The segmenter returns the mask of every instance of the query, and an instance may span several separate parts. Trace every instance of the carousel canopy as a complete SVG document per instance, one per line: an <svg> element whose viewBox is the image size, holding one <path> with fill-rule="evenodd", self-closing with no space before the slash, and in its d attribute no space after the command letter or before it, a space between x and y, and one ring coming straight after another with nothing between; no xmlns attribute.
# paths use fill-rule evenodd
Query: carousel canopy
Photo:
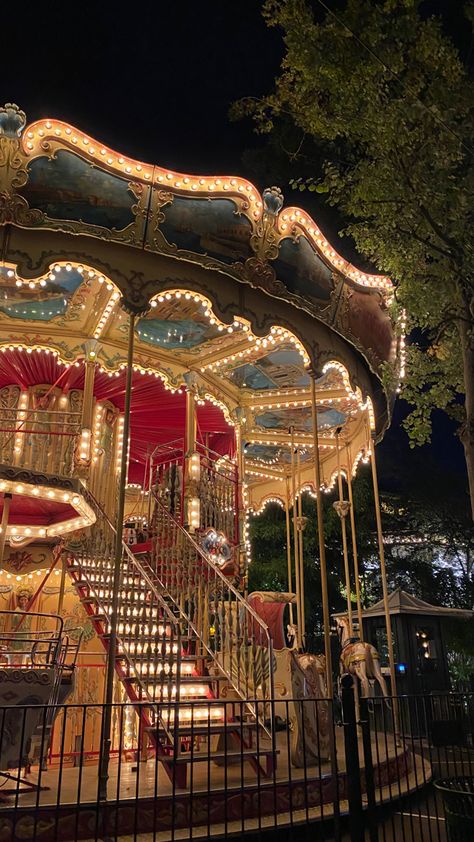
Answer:
<svg viewBox="0 0 474 842"><path fill-rule="evenodd" d="M82 388L84 360L94 358L98 365L94 395L122 409L129 319L135 315L135 338L130 481L141 481L149 447L175 438L184 426L184 389L194 388L198 402L198 436L219 453L234 454L233 426L239 423L245 446L248 506L257 509L268 499L283 499L291 458L291 442L300 448L299 488L314 487L311 387L311 376L315 376L323 484L330 486L336 470L336 430L342 444L339 457L344 471L351 472L370 447L371 432L379 438L388 424L393 393L386 392L386 367L392 368L394 387L403 372L403 340L389 313L394 291L389 278L362 273L338 255L316 224L301 208L284 208L281 192L273 187L260 194L253 184L238 177L189 175L172 172L113 151L80 130L58 120L42 120L28 125L18 106L0 108L0 145L9 151L0 165L0 216L2 243L0 276L0 384L57 383L61 389Z"/></svg>

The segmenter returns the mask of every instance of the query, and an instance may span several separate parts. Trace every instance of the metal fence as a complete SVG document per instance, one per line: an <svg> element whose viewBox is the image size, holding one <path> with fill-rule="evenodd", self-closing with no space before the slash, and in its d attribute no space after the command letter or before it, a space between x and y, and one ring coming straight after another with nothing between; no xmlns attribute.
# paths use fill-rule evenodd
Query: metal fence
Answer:
<svg viewBox="0 0 474 842"><path fill-rule="evenodd" d="M363 700L355 698L350 679L343 679L342 706L327 699L297 699L252 700L259 717L249 716L249 704L229 697L176 703L171 699L156 706L155 726L145 725L146 718L140 715L140 702L112 705L113 740L106 801L99 798L98 773L100 734L91 724L103 721L104 708L100 705L33 705L34 687L30 687L30 704L0 707L0 841L5 842L78 842L82 840L165 842L181 839L238 838L310 839L331 842L454 842L474 840L474 830L455 837L456 816L444 810L444 794L432 784L436 779L470 779L474 774L474 694L452 694ZM159 723L167 719L178 722L178 750L174 764L187 766L186 786L177 785L183 776L166 773L166 737ZM273 720L277 730L272 741L260 723ZM71 740L72 723L80 722L79 736Z"/></svg>

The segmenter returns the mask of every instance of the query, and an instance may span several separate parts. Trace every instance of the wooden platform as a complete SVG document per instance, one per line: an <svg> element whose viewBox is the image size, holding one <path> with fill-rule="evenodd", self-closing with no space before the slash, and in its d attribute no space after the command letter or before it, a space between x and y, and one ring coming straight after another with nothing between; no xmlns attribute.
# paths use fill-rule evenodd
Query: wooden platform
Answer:
<svg viewBox="0 0 474 842"><path fill-rule="evenodd" d="M341 729L337 729L337 777L332 775L329 762L299 770L287 765L289 734L285 732L277 734L278 766L271 778L265 778L247 762L218 766L210 760L193 765L186 790L175 788L160 765L152 759L138 764L116 760L111 761L108 802L97 807L98 769L97 764L78 767L49 768L38 777L38 769L33 769L29 779L49 788L38 792L27 792L6 797L0 788L0 839L15 842L65 842L150 833L155 840L184 839L192 837L216 836L227 829L227 833L240 833L266 826L283 825L301 821L315 821L332 817L335 794L343 813L347 808L347 780L344 767L343 738ZM381 744L372 746L377 798L380 802L390 796L403 795L430 779L430 769L405 746L396 747L388 735ZM363 792L365 787L364 770L361 774Z"/></svg>

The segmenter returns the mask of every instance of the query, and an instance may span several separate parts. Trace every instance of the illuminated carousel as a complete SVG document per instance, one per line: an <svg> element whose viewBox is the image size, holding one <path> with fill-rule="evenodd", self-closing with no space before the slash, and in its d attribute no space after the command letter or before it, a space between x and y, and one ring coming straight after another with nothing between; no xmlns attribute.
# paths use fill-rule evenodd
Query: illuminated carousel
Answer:
<svg viewBox="0 0 474 842"><path fill-rule="evenodd" d="M389 278L361 273L337 254L310 217L298 208L285 208L279 188L258 189L239 177L183 175L121 155L59 119L30 123L14 104L0 109L0 500L1 706L14 691L16 705L31 704L32 676L50 670L53 687L36 700L47 706L49 731L38 749L38 722L26 719L15 765L29 767L19 799L23 812L12 831L20 838L91 839L91 815L105 821L98 805L116 804L122 831L176 828L201 828L256 820L257 815L291 813L291 792L314 778L312 808L323 818L331 812L330 780L337 778L335 740L327 723L333 698L321 491L338 487L346 593L355 587L359 612L357 552L351 482L360 461L372 461L375 481L374 447L389 423L393 391L403 373L403 338L391 315L393 288ZM285 507L288 531L288 593L248 594L248 518L272 501ZM326 656L308 686L305 659L302 493L312 494L318 509ZM399 753L394 749L379 761L381 778L394 765L409 769L408 753ZM322 710L303 713L288 700L318 695ZM283 610L290 605L292 644L283 632ZM0 803L0 824L9 821L9 799ZM301 744L316 714L316 736ZM32 806L44 819L32 830ZM23 742L30 729L37 754ZM355 631L349 598L350 635Z"/></svg>

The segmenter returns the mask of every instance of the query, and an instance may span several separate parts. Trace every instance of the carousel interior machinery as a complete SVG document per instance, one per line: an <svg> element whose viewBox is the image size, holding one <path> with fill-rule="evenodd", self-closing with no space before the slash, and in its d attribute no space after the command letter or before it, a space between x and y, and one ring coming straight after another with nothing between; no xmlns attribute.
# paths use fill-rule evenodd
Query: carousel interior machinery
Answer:
<svg viewBox="0 0 474 842"><path fill-rule="evenodd" d="M69 702L60 728L49 711L48 746L34 750L38 718L24 719L22 751L13 733L9 755L0 752L3 768L25 765L54 764L59 752L74 764L79 745L90 766L99 764L105 798L111 763L137 746L181 792L203 765L219 764L224 726L251 780L274 774L279 762L275 724L279 700L316 692L305 674L302 493L311 494L321 518L321 492L336 487L345 565L340 577L358 584L351 483L360 461L372 461L375 479L374 448L388 426L395 388L403 373L403 327L392 318L393 287L389 278L360 271L337 254L315 223L301 208L285 207L278 187L259 191L244 178L180 174L132 159L57 118L29 123L16 105L0 108L0 502L0 704ZM288 526L288 592L248 594L248 565L252 562L247 520L272 501L285 507ZM329 633L323 523L318 521L326 652L328 657ZM317 675L317 691L332 699L332 675L327 657ZM301 768L297 741L301 720L294 714L292 764ZM291 607L293 644L283 634L283 609ZM327 755L327 736L322 723L316 754ZM102 707L104 701L122 706L121 719ZM220 701L234 699L242 713L235 715Z"/></svg>

